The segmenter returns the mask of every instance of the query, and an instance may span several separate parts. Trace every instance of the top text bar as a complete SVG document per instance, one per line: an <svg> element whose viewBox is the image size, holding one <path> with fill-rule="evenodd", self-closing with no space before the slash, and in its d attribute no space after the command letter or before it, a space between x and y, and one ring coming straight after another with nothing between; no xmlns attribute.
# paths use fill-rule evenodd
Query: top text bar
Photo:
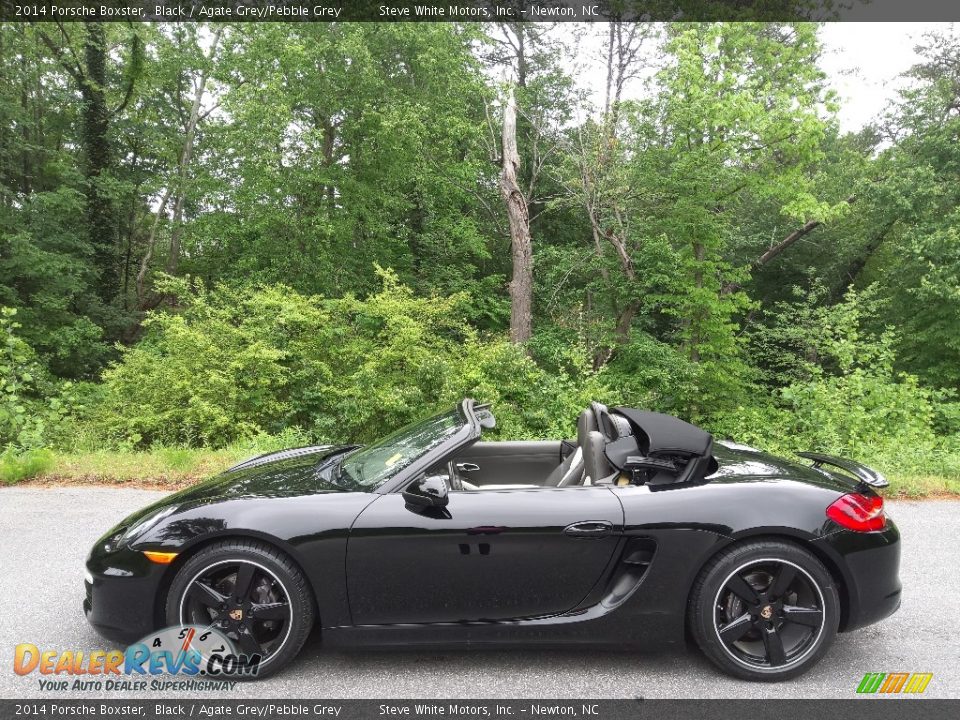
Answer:
<svg viewBox="0 0 960 720"><path fill-rule="evenodd" d="M596 0L542 0L538 2L519 0L339 0L0 0L0 20L42 22L111 21L171 21L246 22L266 21L331 22L341 21L370 22L605 22L615 19L630 21L746 21L955 21L960 20L960 3L949 0L827 0Z"/></svg>

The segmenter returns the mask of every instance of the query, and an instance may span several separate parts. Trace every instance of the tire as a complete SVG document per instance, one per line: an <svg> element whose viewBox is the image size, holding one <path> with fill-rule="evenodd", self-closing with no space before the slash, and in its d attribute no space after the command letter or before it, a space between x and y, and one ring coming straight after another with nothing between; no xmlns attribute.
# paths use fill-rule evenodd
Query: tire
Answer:
<svg viewBox="0 0 960 720"><path fill-rule="evenodd" d="M268 544L253 540L225 540L205 547L187 561L174 577L166 600L166 619L170 626L189 624L213 627L231 639L239 652L248 654L259 652L262 658L256 676L237 674L229 679L259 679L273 674L285 667L300 651L314 624L314 600L307 580L289 557Z"/></svg>
<svg viewBox="0 0 960 720"><path fill-rule="evenodd" d="M694 584L688 608L688 622L694 638L705 655L724 672L739 678L755 681L781 681L801 675L817 663L826 652L836 637L840 614L839 598L832 576L814 555L795 544L778 540L759 540L740 543L720 553L703 568Z"/></svg>

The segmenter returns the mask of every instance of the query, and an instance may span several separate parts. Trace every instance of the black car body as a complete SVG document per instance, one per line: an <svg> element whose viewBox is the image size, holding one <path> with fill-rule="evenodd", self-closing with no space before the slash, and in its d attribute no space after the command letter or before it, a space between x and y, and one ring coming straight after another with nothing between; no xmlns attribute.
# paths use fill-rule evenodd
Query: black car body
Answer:
<svg viewBox="0 0 960 720"><path fill-rule="evenodd" d="M85 608L88 619L104 636L130 641L180 618L169 602L173 586L186 598L189 593L176 578L213 544L243 540L274 549L305 579L324 643L348 645L495 644L583 644L654 649L683 643L701 604L706 624L693 634L701 645L715 641L709 630L710 601L696 599L716 582L716 638L741 615L751 628L724 652L713 647L733 673L764 680L806 670L804 662L830 645L823 629L850 631L889 616L900 605L899 532L880 512L881 524L851 530L831 508L851 497L876 504L877 474L855 463L817 455L814 468L731 443L715 442L705 431L666 415L596 405L581 416L579 441L478 442L483 427L494 424L489 410L468 400L454 411L432 419L426 441L392 464L374 452L370 467L388 467L371 487L360 486L344 470L345 462L364 453L356 446L304 448L253 459L203 483L174 494L124 520L96 544L89 556ZM793 661L775 648L766 655L755 649L775 638L778 622L782 637L804 635ZM740 575L711 580L735 552L757 546ZM542 479L552 475L583 460L585 471L571 484L545 485ZM814 642L799 608L804 597L820 627ZM773 597L777 576L791 574L794 586L780 601ZM591 481L598 459L612 475ZM212 624L222 616L225 605L208 611ZM746 577L754 588L737 591L739 577ZM840 465L851 474L828 471L824 464ZM793 629L790 613L802 623Z"/></svg>

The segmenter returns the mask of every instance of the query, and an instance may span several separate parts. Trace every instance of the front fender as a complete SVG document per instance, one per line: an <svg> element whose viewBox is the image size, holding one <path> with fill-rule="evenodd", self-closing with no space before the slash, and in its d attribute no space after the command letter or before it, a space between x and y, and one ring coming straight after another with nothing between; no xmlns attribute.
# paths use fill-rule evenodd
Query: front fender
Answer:
<svg viewBox="0 0 960 720"><path fill-rule="evenodd" d="M286 553L299 565L313 589L323 626L350 624L350 616L345 573L346 548L350 528L361 511L378 496L371 493L349 493L345 492L292 497L226 499L183 507L143 534L131 548L138 551L153 550L178 553L178 558L170 567L171 577L187 558L209 543L236 537L254 538L274 546Z"/></svg>

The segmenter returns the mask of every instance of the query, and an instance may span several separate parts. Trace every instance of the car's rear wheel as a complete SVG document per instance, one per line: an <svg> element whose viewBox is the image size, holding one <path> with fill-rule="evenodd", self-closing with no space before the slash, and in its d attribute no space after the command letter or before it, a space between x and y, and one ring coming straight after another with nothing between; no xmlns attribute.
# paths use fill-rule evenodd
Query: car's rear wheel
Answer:
<svg viewBox="0 0 960 720"><path fill-rule="evenodd" d="M232 540L215 543L202 549L180 568L171 585L166 604L166 617L170 625L191 625L214 628L232 641L238 653L261 656L257 677L261 678L274 673L290 662L302 647L313 625L314 605L308 583L296 565L285 555L269 545L258 541ZM236 679L255 679L238 675Z"/></svg>
<svg viewBox="0 0 960 720"><path fill-rule="evenodd" d="M774 681L795 677L805 672L818 662L835 638L839 622L839 599L831 575L817 558L799 546L779 540L762 540L738 544L721 553L705 566L695 582L688 610L688 617L693 636L707 657L728 674L749 680Z"/></svg>

